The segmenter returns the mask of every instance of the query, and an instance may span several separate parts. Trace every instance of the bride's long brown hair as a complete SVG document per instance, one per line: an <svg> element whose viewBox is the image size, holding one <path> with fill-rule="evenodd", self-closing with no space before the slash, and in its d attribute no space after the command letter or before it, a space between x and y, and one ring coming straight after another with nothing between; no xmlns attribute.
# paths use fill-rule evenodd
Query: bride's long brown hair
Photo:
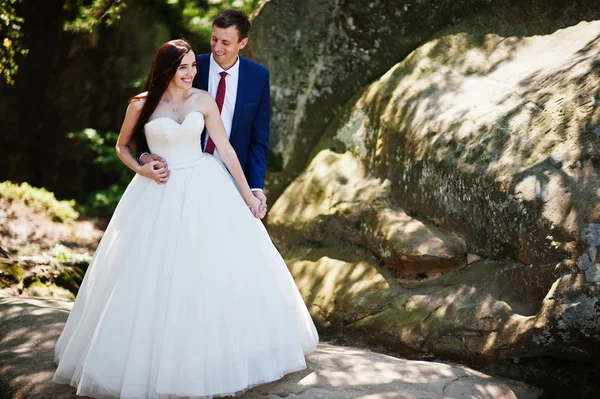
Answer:
<svg viewBox="0 0 600 399"><path fill-rule="evenodd" d="M143 146L147 145L144 130L145 125L156 108L169 84L175 75L180 64L184 56L189 52L193 50L190 44L186 41L182 39L167 41L160 47L155 56L148 76L144 85L144 89L147 93L146 97L135 96L129 102L145 99L140 115L134 127L132 136L129 144L134 144L138 151Z"/></svg>

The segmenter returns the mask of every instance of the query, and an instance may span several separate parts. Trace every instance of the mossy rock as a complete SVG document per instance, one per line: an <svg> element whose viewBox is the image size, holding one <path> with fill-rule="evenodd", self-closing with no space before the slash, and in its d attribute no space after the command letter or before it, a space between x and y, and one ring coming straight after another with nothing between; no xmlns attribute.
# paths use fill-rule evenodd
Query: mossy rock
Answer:
<svg viewBox="0 0 600 399"><path fill-rule="evenodd" d="M48 275L35 273L27 276L23 281L23 285L25 288L28 287L33 286L46 285L51 283L51 277Z"/></svg>
<svg viewBox="0 0 600 399"><path fill-rule="evenodd" d="M23 279L24 271L22 267L17 263L13 263L9 264L5 263L0 263L0 269L1 273L7 281L9 283L20 283Z"/></svg>
<svg viewBox="0 0 600 399"><path fill-rule="evenodd" d="M300 177L289 186L271 210L269 217L269 230L277 241L289 246L308 241L331 247L342 247L350 244L359 245L372 253L399 278L409 278L446 272L466 266L466 245L460 238L451 233L437 227L432 223L409 215L389 202L389 182L371 178L358 158L349 152L338 154L329 150L324 150L318 153Z"/></svg>
<svg viewBox="0 0 600 399"><path fill-rule="evenodd" d="M52 298L68 300L75 300L75 295L71 292L64 288L60 287L55 284L51 283L47 283L45 284L39 281L34 281L27 287L23 291L23 296L36 297Z"/></svg>
<svg viewBox="0 0 600 399"><path fill-rule="evenodd" d="M496 259L514 259L526 264L558 263L566 258L577 259L579 233L586 225L600 221L600 140L596 132L600 122L600 76L597 72L600 49L600 11L588 1L583 0L570 4L553 1L542 15L528 2L511 2L495 5L437 34L369 86L341 110L313 151L311 162L297 181L301 181L308 170L318 170L321 177L313 190L329 186L332 169L317 156L336 147L359 158L369 179L388 182L390 187L384 198L409 213L419 215L460 236L467 242L469 252ZM305 207L297 201L296 215ZM359 207L370 200L365 200L353 205Z"/></svg>
<svg viewBox="0 0 600 399"><path fill-rule="evenodd" d="M57 200L53 193L43 188L33 187L27 183L16 184L9 181L0 182L0 197L6 198L9 201L23 201L33 212L46 212L54 221L61 222L70 222L78 218L79 214L75 210L75 201Z"/></svg>
<svg viewBox="0 0 600 399"><path fill-rule="evenodd" d="M76 295L78 293L80 286L85 274L85 269L81 267L75 266L63 266L58 276L54 280L55 284L68 290Z"/></svg>
<svg viewBox="0 0 600 399"><path fill-rule="evenodd" d="M320 329L328 333L357 338L370 344L381 345L405 356L420 356L428 353L467 361L492 362L521 357L553 356L559 353L568 358L588 362L600 355L600 310L595 290L586 283L582 273L566 275L556 279L553 265L533 265L528 267L514 262L486 261L476 262L460 270L422 281L397 282L369 253L361 249L336 248L332 247L311 248L295 246L283 251L283 255L302 295Z"/></svg>
<svg viewBox="0 0 600 399"><path fill-rule="evenodd" d="M311 150L327 126L345 102L371 82L378 78L436 32L489 5L489 0L424 0L417 2L393 2L378 0L360 0L349 2L340 2L335 0L265 2L254 19L249 43L244 54L267 66L271 72L272 123L271 127L269 165L266 187L270 201L276 200L286 187L304 168Z"/></svg>

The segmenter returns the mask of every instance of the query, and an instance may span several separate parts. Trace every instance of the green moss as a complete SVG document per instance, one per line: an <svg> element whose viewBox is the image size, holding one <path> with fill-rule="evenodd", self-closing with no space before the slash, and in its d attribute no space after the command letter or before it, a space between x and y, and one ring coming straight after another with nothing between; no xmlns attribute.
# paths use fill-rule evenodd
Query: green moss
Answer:
<svg viewBox="0 0 600 399"><path fill-rule="evenodd" d="M74 294L71 292L50 282L45 283L45 284L39 281L34 281L31 286L27 287L24 291L25 294L29 296L40 297L50 297L54 298L67 299L71 300L75 298Z"/></svg>
<svg viewBox="0 0 600 399"><path fill-rule="evenodd" d="M41 285L46 286L51 283L50 282L47 276L35 274L26 277L23 281L23 282L24 287L43 286Z"/></svg>
<svg viewBox="0 0 600 399"><path fill-rule="evenodd" d="M22 268L19 264L2 264L4 263L0 264L0 269L5 276L10 276L8 277L15 281L14 282L18 283L22 281L24 272Z"/></svg>
<svg viewBox="0 0 600 399"><path fill-rule="evenodd" d="M85 272L82 268L78 267L73 267L71 268L63 268L60 273L58 277L55 279L55 283L59 286L64 288L76 294L78 292L79 288L84 276Z"/></svg>
<svg viewBox="0 0 600 399"><path fill-rule="evenodd" d="M69 248L61 244L57 244L49 251L49 255L53 256L57 260L62 263L84 265L88 265L90 262L92 257L87 253L75 253Z"/></svg>
<svg viewBox="0 0 600 399"><path fill-rule="evenodd" d="M0 196L10 201L22 201L35 211L47 211L55 220L63 222L68 222L77 219L80 215L74 210L75 200L66 201L64 200L60 201L56 199L53 193L41 188L33 187L25 182L19 185L8 181L0 182Z"/></svg>

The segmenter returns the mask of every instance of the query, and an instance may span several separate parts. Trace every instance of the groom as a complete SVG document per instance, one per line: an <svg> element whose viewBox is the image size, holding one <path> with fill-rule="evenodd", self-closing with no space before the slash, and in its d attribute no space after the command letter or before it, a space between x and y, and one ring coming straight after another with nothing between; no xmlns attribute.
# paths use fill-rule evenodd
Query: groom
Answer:
<svg viewBox="0 0 600 399"><path fill-rule="evenodd" d="M240 56L238 52L247 45L251 23L245 14L236 10L225 10L214 19L211 40L211 53L197 55L198 72L194 82L195 87L208 91L217 101L222 103L221 117L231 144L235 150L253 193L261 202L261 219L266 215L267 199L263 191L267 157L270 123L270 100L269 71L263 66ZM212 154L219 159L217 149L204 130L201 139L201 144L204 151ZM152 160L166 162L163 158L156 154L149 154L149 148L140 148L141 155L139 159L142 165Z"/></svg>

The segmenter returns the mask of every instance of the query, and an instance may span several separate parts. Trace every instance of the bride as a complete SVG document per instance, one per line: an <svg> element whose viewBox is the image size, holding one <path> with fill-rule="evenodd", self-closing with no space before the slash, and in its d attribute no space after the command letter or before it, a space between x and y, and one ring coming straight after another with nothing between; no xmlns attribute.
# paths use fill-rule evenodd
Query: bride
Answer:
<svg viewBox="0 0 600 399"><path fill-rule="evenodd" d="M137 173L123 195L90 265L68 320L55 348L55 359L58 365L53 381L77 386L77 394L99 398L158 398L195 397L208 398L236 394L256 385L276 380L285 374L306 368L304 356L316 348L318 335L306 307L284 262L258 218L260 202L251 192L237 157L227 138L215 100L206 92L191 87L196 71L196 56L187 41L173 40L162 45L156 55L145 87L147 91L133 98L128 107L117 143L117 151L121 160ZM160 153L168 163L170 176L165 183L166 166L156 161L140 166L132 154L131 147L146 142L153 153ZM213 156L201 152L200 137L205 125L228 171Z"/></svg>

